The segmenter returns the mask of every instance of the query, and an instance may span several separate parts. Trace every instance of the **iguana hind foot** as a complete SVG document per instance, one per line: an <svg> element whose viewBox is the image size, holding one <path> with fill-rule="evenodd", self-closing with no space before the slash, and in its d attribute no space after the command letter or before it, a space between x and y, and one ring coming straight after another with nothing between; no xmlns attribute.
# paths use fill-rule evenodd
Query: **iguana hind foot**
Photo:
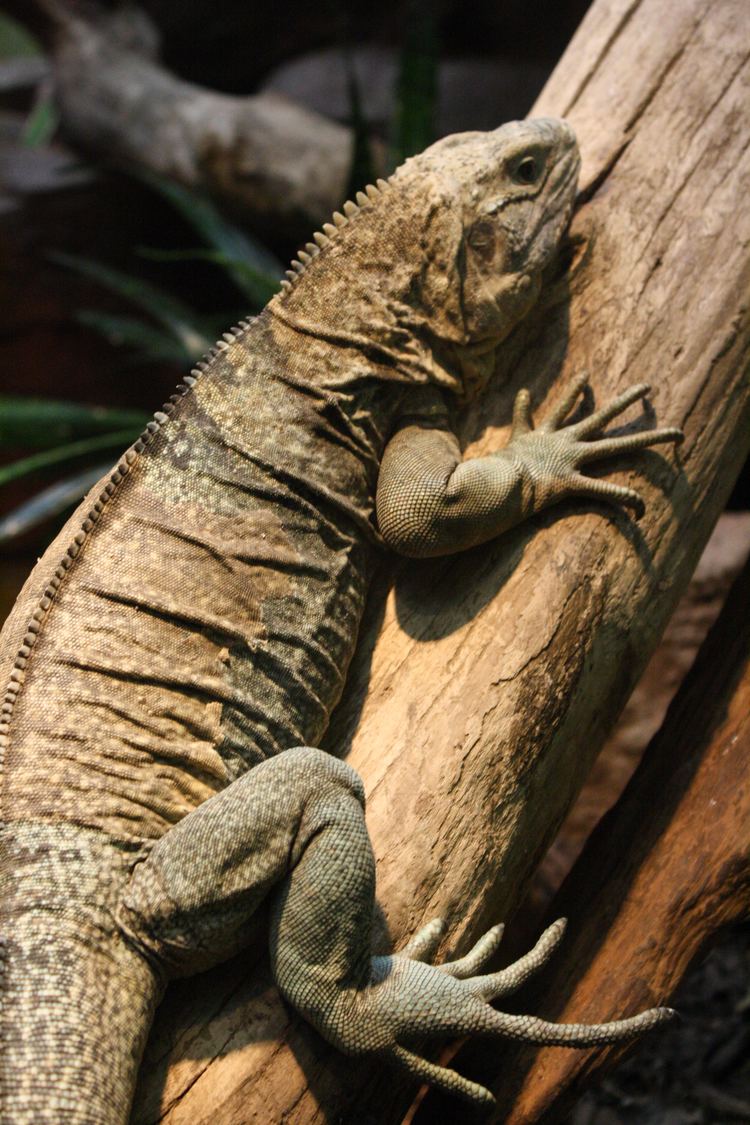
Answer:
<svg viewBox="0 0 750 1125"><path fill-rule="evenodd" d="M406 1045L421 1038L482 1034L558 1045L583 1046L632 1037L670 1017L668 1009L654 1009L630 1019L595 1025L558 1025L529 1016L497 1012L489 1002L514 990L547 962L562 938L566 924L562 918L548 928L528 953L499 972L480 973L499 946L504 927L493 926L464 957L437 965L429 964L446 926L439 918L427 924L396 955L370 955L375 885L374 862L364 820L364 795L358 775L347 765L315 748L299 747L256 767L190 814L154 845L148 858L137 864L120 908L119 923L128 941L166 976L192 972L230 956L244 941L250 916L270 892L274 898L270 951L275 978L283 994L333 1045L351 1055L373 1055L478 1104L486 1104L491 1094L451 1071L419 1057ZM184 863L186 853L194 857L191 868Z"/></svg>
<svg viewBox="0 0 750 1125"><path fill-rule="evenodd" d="M563 937L566 922L562 918L547 928L531 951L501 971L484 975L472 975L496 952L502 933L502 925L491 928L464 958L432 967L405 957L403 952L390 957L373 958L373 987L362 1003L378 1010L374 1022L387 1023L392 1042L379 1052L385 1060L402 1068L417 1078L480 1106L494 1103L492 1092L451 1070L421 1057L404 1044L412 1038L448 1035L487 1034L545 1045L581 1047L631 1039L673 1018L675 1013L669 1008L653 1008L626 1019L599 1024L558 1024L527 1015L515 1015L496 1011L488 1002L513 990L547 962ZM413 948L415 938L405 948Z"/></svg>

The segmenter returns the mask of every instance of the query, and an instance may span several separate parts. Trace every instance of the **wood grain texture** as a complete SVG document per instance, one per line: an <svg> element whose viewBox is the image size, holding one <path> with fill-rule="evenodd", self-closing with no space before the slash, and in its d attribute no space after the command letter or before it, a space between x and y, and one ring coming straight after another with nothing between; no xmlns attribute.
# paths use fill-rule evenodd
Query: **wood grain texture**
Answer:
<svg viewBox="0 0 750 1125"><path fill-rule="evenodd" d="M329 741L365 778L384 926L397 943L435 913L450 918L449 947L463 951L482 928L508 915L584 779L592 760L641 671L686 583L750 446L749 345L750 215L743 204L750 188L747 36L737 34L750 12L743 0L597 0L536 108L539 113L565 115L577 130L585 162L582 201L574 222L571 271L553 279L541 306L502 349L494 389L463 423L472 453L496 448L505 440L513 393L529 384L540 414L551 407L575 373L588 369L597 404L638 380L653 382L652 405L660 424L683 424L687 441L678 453L649 451L612 466L608 478L639 488L647 513L637 525L625 514L594 504L563 506L488 547L447 562L411 563L395 571L384 610L376 590L344 705L335 718ZM137 1123L399 1122L414 1090L411 1084L366 1062L343 1059L283 1009L263 967L248 972L252 957L172 989L154 1027L133 1118ZM664 999L664 981L642 982L642 1006ZM570 921L573 935L588 906L581 902ZM590 1018L611 1014L604 997Z"/></svg>
<svg viewBox="0 0 750 1125"><path fill-rule="evenodd" d="M575 1022L638 1011L646 995L673 993L693 958L721 927L747 917L750 903L750 632L737 624L750 621L750 566L730 593L726 606L637 773L617 806L599 825L554 903L554 913L570 911L583 900L588 906L575 935L541 985L554 1002L554 1019ZM560 1121L592 1078L613 1066L629 1049L624 1045L597 1052L541 1050L529 1061L529 1053L509 1067L505 1059L498 1088L500 1106L493 1120L511 1125Z"/></svg>
<svg viewBox="0 0 750 1125"><path fill-rule="evenodd" d="M733 586L721 613L622 798L598 825L551 906L548 919L575 914L583 901L587 909L553 962L530 988L525 989L513 1006L543 1008L546 1017L569 1023L611 1018L639 1011L653 995L670 996L694 958L722 927L747 917L750 904L750 634L744 625L750 618L750 563ZM563 1120L585 1087L633 1049L630 1043L595 1051L517 1048L466 1047L454 1061L463 1072L496 1075L497 1112L485 1120L510 1125L552 1124ZM429 1093L413 1120L420 1125L452 1121L456 1105Z"/></svg>
<svg viewBox="0 0 750 1125"><path fill-rule="evenodd" d="M750 511L725 511L719 519L688 586L674 612L658 646L592 768L581 791L548 852L534 874L526 897L505 940L526 948L534 942L551 907L552 899L573 867L595 825L619 800L650 742L663 723L667 710L721 611L729 591L750 555Z"/></svg>

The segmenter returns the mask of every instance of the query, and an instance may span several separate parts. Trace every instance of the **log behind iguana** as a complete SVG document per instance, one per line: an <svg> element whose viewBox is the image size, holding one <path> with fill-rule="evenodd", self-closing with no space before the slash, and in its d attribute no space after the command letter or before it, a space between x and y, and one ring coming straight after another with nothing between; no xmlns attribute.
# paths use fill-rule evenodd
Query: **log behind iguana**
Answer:
<svg viewBox="0 0 750 1125"><path fill-rule="evenodd" d="M1 715L3 845L0 900L4 945L2 985L2 1122L125 1122L143 1046L165 979L215 964L243 947L252 911L271 896L271 958L281 993L331 1042L350 1053L372 1052L477 1103L492 1099L487 1091L409 1050L413 1037L479 1032L573 1045L628 1037L669 1017L666 1008L607 1025L565 1026L497 1012L487 1002L508 991L548 957L562 932L556 924L525 959L498 974L475 975L499 943L497 926L462 960L437 967L426 963L442 931L432 922L396 957L370 955L375 867L364 821L362 782L349 766L315 748L342 690L374 561L383 543L409 556L443 555L487 540L567 495L597 495L638 507L636 493L579 471L588 461L680 438L673 428L587 441L648 389L639 385L584 420L564 425L584 386L579 380L554 415L532 430L526 391L517 397L512 441L494 456L464 461L448 420L446 396L478 394L492 369L496 347L531 306L573 209L579 163L575 138L566 123L544 119L444 139L346 206L300 254L289 279L260 316L227 334L81 506L36 566L2 632L2 671L7 685Z"/></svg>

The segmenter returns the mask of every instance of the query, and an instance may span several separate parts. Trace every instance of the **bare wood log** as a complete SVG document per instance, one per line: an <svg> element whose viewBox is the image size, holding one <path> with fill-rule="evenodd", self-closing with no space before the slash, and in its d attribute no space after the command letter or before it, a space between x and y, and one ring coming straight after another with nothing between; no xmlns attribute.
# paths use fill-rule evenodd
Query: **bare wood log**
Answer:
<svg viewBox="0 0 750 1125"><path fill-rule="evenodd" d="M597 0L538 108L567 116L578 131L585 158L583 203L573 225L580 254L571 272L569 300L563 279L552 286L544 306L504 349L495 390L466 425L485 432L472 450L498 448L516 389L529 382L547 410L575 372L588 367L599 402L650 374L658 419L684 425L687 440L680 458L644 452L634 468L613 470L614 480L639 486L648 508L640 523L597 505L570 505L486 548L447 563L410 564L397 575L379 632L374 605L344 705L332 727L331 741L365 777L385 925L397 942L435 913L451 918L450 945L462 950L485 925L507 915L568 807L687 581L750 446L748 251L750 216L740 205L750 187L749 123L746 112L748 63L737 27L748 20L743 0ZM248 978L238 962L173 991L153 1034L135 1114L137 1122L357 1121L398 1122L409 1097L410 1085L366 1062L343 1060L282 1008L262 968ZM661 1000L658 987L644 986L644 1003Z"/></svg>
<svg viewBox="0 0 750 1125"><path fill-rule="evenodd" d="M669 996L680 982L692 960L723 926L747 917L750 906L750 632L742 625L750 620L750 564L735 584L717 621L622 798L597 827L550 908L549 918L580 915L574 934L536 984L521 997L525 1005L543 1005L546 1017L565 1022L588 1022L595 1012L597 1018L614 1018L641 1010L652 995ZM498 1109L489 1120L511 1125L549 1124L562 1120L585 1088L618 1062L634 1045L622 1044L595 1051L465 1049L456 1061L475 1073L497 1074ZM450 1119L430 1094L413 1120L421 1125Z"/></svg>
<svg viewBox="0 0 750 1125"><path fill-rule="evenodd" d="M146 16L133 7L87 19L73 14L61 0L40 0L60 25L52 65L55 89L66 133L86 150L135 168L143 168L175 179L191 188L206 190L262 227L271 226L302 238L344 200L351 157L352 131L273 92L244 98L218 93L179 79L159 65L157 32Z"/></svg>
<svg viewBox="0 0 750 1125"><path fill-rule="evenodd" d="M750 554L750 511L725 511L718 521L684 595L680 600L657 648L598 757L573 807L532 879L526 898L508 936L509 941L519 940L526 947L534 942L552 901L580 855L588 837L600 819L619 799L633 775L651 739L661 727L669 706L719 615L729 592Z"/></svg>

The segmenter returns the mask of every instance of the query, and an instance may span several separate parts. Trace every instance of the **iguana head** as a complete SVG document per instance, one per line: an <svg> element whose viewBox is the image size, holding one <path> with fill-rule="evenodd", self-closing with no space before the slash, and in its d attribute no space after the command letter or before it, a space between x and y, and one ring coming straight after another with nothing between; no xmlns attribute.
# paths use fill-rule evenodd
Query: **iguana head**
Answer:
<svg viewBox="0 0 750 1125"><path fill-rule="evenodd" d="M498 343L530 309L540 289L541 278L569 222L580 164L575 136L567 123L549 117L501 126L492 133L461 133L438 142L414 161L405 163L402 178L432 176L440 186L446 222L426 225L423 235L427 260L433 262L445 281L433 289L451 287L459 297L454 323L444 323L439 307L432 310L435 331L461 344ZM434 304L429 286L424 293L427 306Z"/></svg>
<svg viewBox="0 0 750 1125"><path fill-rule="evenodd" d="M422 230L427 264L420 298L429 318L425 326L439 339L452 344L466 375L477 369L476 358L491 352L529 310L539 294L543 272L553 256L569 222L575 197L580 160L574 134L566 122L549 118L509 123L492 132L458 134L436 143L414 162L420 168L403 167L404 183L414 175L431 175L440 186L442 199L434 220Z"/></svg>
<svg viewBox="0 0 750 1125"><path fill-rule="evenodd" d="M543 274L568 224L574 200L580 163L575 136L566 122L551 118L508 123L494 131L462 133L446 137L406 162L388 180L358 197L359 205L349 204L300 256L296 268L302 275L275 302L281 314L310 331L352 343L360 342L389 356L406 378L432 379L463 395L472 393L492 369L492 351L535 303Z"/></svg>

